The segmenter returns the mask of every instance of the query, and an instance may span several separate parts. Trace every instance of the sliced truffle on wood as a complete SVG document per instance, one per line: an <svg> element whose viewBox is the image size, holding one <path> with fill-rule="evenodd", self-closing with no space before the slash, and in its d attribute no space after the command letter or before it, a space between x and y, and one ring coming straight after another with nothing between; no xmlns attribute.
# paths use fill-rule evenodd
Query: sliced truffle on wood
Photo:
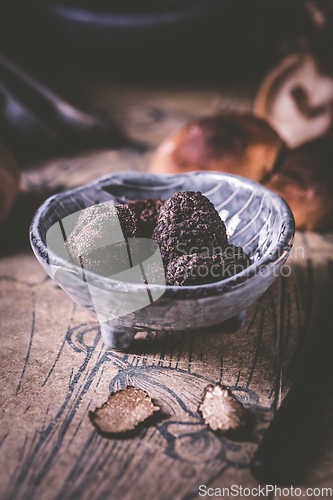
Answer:
<svg viewBox="0 0 333 500"><path fill-rule="evenodd" d="M73 262L82 267L102 275L109 276L124 271L130 267L129 255L129 251L126 238L131 237L136 237L138 234L138 227L136 215L129 207L120 205L103 204L90 207L85 210L80 215L75 227L65 242Z"/></svg>
<svg viewBox="0 0 333 500"><path fill-rule="evenodd" d="M219 115L201 118L187 124L177 132L164 140L153 155L149 169L154 173L175 172L187 172L195 170L216 170L245 176L259 182L272 170L278 155L284 146L283 142L267 122L250 114L243 114L232 112L227 112Z"/></svg>
<svg viewBox="0 0 333 500"><path fill-rule="evenodd" d="M236 429L245 424L245 412L242 404L232 395L228 389L219 384L215 384L206 386L201 403L199 406L198 411L204 419L206 424L214 431L218 431L225 432L231 429Z"/></svg>
<svg viewBox="0 0 333 500"><path fill-rule="evenodd" d="M156 224L160 209L163 204L165 200L164 201L157 197L154 198L140 199L128 202L127 205L136 215L137 217L140 235L141 237L151 238L154 228Z"/></svg>
<svg viewBox="0 0 333 500"><path fill-rule="evenodd" d="M127 432L135 429L139 423L144 422L147 418L151 416L156 412L160 410L160 407L155 406L148 394L144 391L128 385L126 388L111 394L106 402L100 407L89 413L90 420L97 429L103 433L114 434Z"/></svg>
<svg viewBox="0 0 333 500"><path fill-rule="evenodd" d="M188 191L177 193L164 203L161 207L157 223L152 236L159 244L163 260L166 266L172 260L184 254L199 253L207 252L211 254L214 248L224 249L228 245L225 225L214 206L206 197L199 192Z"/></svg>
<svg viewBox="0 0 333 500"><path fill-rule="evenodd" d="M167 268L167 284L175 286L190 286L211 283L225 279L238 273L244 270L251 264L249 256L239 247L230 244L224 252L212 255L199 254L195 253L191 255L184 255L170 262Z"/></svg>
<svg viewBox="0 0 333 500"><path fill-rule="evenodd" d="M264 185L268 188L278 193L289 205L294 215L297 228L310 231L323 231L333 228L333 152L332 137L328 136L305 144L287 152L281 157L277 165L276 170Z"/></svg>

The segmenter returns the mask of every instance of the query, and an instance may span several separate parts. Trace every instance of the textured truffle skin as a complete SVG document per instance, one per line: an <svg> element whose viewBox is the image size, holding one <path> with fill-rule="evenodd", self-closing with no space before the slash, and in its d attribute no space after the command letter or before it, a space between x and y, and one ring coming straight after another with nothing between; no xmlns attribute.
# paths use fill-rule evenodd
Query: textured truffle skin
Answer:
<svg viewBox="0 0 333 500"><path fill-rule="evenodd" d="M168 263L166 280L167 285L178 286L191 286L211 283L225 279L238 273L247 268L251 264L250 259L246 253L239 247L233 245L229 245L224 252L212 255L199 254L195 253L192 255L184 255Z"/></svg>
<svg viewBox="0 0 333 500"><path fill-rule="evenodd" d="M158 217L160 209L163 204L165 200L161 200L159 197L154 197L155 198L140 199L128 202L127 205L136 215L138 222L138 227L140 232L140 236L147 238L151 238L154 229L157 222Z"/></svg>
<svg viewBox="0 0 333 500"><path fill-rule="evenodd" d="M88 270L107 276L126 270L130 265L128 257L127 241L123 238L134 237L138 236L138 227L136 215L129 207L120 205L111 205L102 204L90 207L80 214L79 218L73 230L67 239L66 244L70 255L73 262ZM122 232L117 242L110 244L110 236L115 231L119 231L119 222Z"/></svg>
<svg viewBox="0 0 333 500"><path fill-rule="evenodd" d="M186 191L177 193L167 200L161 208L156 226L153 232L152 238L158 242L163 260L166 266L171 261L183 254L198 253L213 253L213 248L219 248L223 250L228 245L225 225L212 203L203 195L199 192Z"/></svg>

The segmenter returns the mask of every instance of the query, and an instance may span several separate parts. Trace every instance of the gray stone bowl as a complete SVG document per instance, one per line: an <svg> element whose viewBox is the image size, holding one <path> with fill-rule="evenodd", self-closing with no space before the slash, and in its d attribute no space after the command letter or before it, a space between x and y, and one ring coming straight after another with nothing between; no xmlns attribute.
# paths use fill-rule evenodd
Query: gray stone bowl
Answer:
<svg viewBox="0 0 333 500"><path fill-rule="evenodd" d="M45 270L74 301L96 314L99 321L104 342L111 348L124 349L128 347L137 331L180 331L212 327L236 318L240 324L247 307L259 298L277 277L289 254L293 243L295 228L293 215L287 204L276 194L249 179L220 172L194 172L176 175L172 174L156 175L148 173L127 171L115 173L78 188L55 195L46 200L36 213L30 228L30 242L36 257ZM107 202L123 204L130 200L155 196L167 199L177 191L200 191L212 201L226 225L230 243L244 248L251 258L251 266L232 277L211 284L182 287L149 284L150 302L141 302L142 294L147 295L147 284L131 283L99 275L83 269L69 261L64 252L64 240L73 228L61 223L67 216L77 213L92 205ZM48 245L47 236L53 233L52 245ZM98 296L98 312L96 306L95 296ZM137 310L132 311L134 302Z"/></svg>

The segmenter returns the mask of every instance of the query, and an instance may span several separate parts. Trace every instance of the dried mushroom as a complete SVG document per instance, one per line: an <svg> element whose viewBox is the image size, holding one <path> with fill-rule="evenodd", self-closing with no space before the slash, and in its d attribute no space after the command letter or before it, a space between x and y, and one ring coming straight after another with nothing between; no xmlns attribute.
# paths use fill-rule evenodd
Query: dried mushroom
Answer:
<svg viewBox="0 0 333 500"><path fill-rule="evenodd" d="M108 399L100 408L96 408L94 412L90 412L89 416L92 423L100 432L109 434L124 433L135 429L137 425L145 420L156 412L160 410L160 407L155 406L148 394L144 391L128 385L126 388L111 394Z"/></svg>
<svg viewBox="0 0 333 500"><path fill-rule="evenodd" d="M256 116L266 119L271 126L280 136L291 149L295 147L326 134L332 126L333 120L333 79L330 75L322 73L313 57L309 55L300 55L296 54L286 58L266 76L258 91L255 101L253 111Z"/></svg>
<svg viewBox="0 0 333 500"><path fill-rule="evenodd" d="M282 156L276 169L264 185L279 194L289 205L294 215L297 228L309 231L325 231L333 228L333 151L332 138L328 136L310 142L286 152Z"/></svg>
<svg viewBox="0 0 333 500"><path fill-rule="evenodd" d="M201 403L198 409L204 419L206 424L214 431L220 431L225 432L231 429L236 429L244 424L245 417L244 413L244 409L241 403L224 387L219 384L215 384L213 385L208 385L205 389Z"/></svg>
<svg viewBox="0 0 333 500"><path fill-rule="evenodd" d="M225 112L218 115L203 117L186 124L178 131L165 139L160 145L153 156L150 165L150 171L155 173L176 172L189 172L195 170L209 170L227 172L248 177L258 182L272 170L277 157L284 145L277 133L263 120L248 113Z"/></svg>

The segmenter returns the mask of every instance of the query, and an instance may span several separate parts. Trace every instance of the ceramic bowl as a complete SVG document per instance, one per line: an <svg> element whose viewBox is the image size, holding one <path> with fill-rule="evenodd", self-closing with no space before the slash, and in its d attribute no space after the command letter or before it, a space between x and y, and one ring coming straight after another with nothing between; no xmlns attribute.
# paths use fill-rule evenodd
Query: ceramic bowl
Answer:
<svg viewBox="0 0 333 500"><path fill-rule="evenodd" d="M293 243L295 227L291 210L281 197L249 179L220 172L194 172L176 175L170 174L159 175L130 171L114 173L81 187L52 196L37 211L30 227L30 241L37 259L46 271L68 294L74 301L96 314L100 322L104 342L111 348L123 349L129 346L137 331L182 331L218 325L240 315L251 304L259 298L277 277L289 254ZM140 302L139 296L146 285L125 282L86 271L66 260L63 249L64 227L59 225L59 221L92 205L107 202L123 204L130 200L155 196L168 200L176 191L200 191L212 201L226 225L230 243L242 247L251 257L251 265L240 273L212 284L181 287L149 284L151 302L137 310L131 310L131 304ZM59 235L59 244L46 245L49 231ZM97 310L94 295L98 294L100 304L111 314L102 316ZM114 311L132 311L127 314L111 315ZM66 227L67 236L72 228Z"/></svg>

